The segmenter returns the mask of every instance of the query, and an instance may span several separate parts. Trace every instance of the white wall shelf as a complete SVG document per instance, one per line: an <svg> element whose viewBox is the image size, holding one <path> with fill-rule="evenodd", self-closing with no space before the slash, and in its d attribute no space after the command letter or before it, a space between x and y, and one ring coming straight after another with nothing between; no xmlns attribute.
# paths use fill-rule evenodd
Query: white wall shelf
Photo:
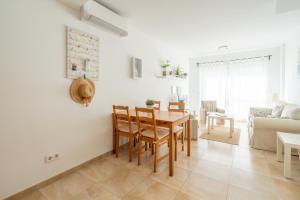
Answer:
<svg viewBox="0 0 300 200"><path fill-rule="evenodd" d="M164 79L169 80L186 80L187 78L178 77L174 76L168 76L156 75L156 78Z"/></svg>

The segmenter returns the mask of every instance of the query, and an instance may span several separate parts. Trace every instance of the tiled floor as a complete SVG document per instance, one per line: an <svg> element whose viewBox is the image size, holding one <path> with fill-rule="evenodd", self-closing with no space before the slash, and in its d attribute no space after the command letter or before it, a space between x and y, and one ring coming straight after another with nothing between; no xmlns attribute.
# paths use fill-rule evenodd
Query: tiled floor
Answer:
<svg viewBox="0 0 300 200"><path fill-rule="evenodd" d="M127 151L123 150L120 158L116 158L112 155L100 160L98 160L59 180L23 198L33 200L42 200L46 199L50 200L66 200L70 199L79 200L118 200L122 199L127 200L136 200L140 199L155 200L226 200L271 200L275 199L290 200L300 200L300 162L297 157L293 157L292 166L294 180L288 180L283 177L283 164L276 161L276 157L275 153L262 151L249 148L248 143L247 132L245 124L241 124L241 137L239 146L204 140L199 140L196 142L192 142L192 154L190 158L186 157L186 153L179 153L179 157L175 167L175 177L168 177L168 169L167 160L160 164L158 173L154 174L152 171L152 157L150 152L144 154L143 160L141 166L137 166L136 158L132 163L128 163Z"/></svg>

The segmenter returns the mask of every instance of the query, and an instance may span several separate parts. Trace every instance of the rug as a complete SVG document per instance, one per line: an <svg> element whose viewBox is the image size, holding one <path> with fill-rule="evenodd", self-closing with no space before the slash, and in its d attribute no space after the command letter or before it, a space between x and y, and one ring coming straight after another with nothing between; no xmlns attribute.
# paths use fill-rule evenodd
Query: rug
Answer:
<svg viewBox="0 0 300 200"><path fill-rule="evenodd" d="M232 138L230 138L229 127L219 126L215 126L213 127L215 128L210 130L210 134L207 134L207 128L200 128L200 138L210 140L226 143L236 145L240 144L239 143L240 135L240 131L242 131L238 128L235 128L233 134Z"/></svg>

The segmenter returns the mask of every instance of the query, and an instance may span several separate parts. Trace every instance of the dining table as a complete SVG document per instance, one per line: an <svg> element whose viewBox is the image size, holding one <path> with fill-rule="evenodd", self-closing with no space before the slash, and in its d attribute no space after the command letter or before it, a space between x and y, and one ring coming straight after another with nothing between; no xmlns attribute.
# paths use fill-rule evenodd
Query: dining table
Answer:
<svg viewBox="0 0 300 200"><path fill-rule="evenodd" d="M174 175L174 135L173 131L177 125L178 126L184 124L186 128L185 133L186 131L187 147L187 156L190 156L191 152L191 136L190 129L191 131L190 124L190 114L188 113L174 112L162 110L155 110L155 119L157 124L163 124L163 126L169 128L169 138L170 142L169 147L169 175L172 176ZM115 134L116 136L116 128L114 120L115 119L114 114L112 114L113 124L113 152L115 152L116 139ZM136 113L135 109L130 109L129 112L130 117L132 121L136 121Z"/></svg>

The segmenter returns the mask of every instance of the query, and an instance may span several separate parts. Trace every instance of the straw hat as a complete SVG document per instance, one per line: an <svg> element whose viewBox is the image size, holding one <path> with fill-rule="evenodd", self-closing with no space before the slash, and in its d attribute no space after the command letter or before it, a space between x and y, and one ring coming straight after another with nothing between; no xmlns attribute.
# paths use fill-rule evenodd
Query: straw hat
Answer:
<svg viewBox="0 0 300 200"><path fill-rule="evenodd" d="M90 104L93 97L95 93L95 87L93 82L89 79L85 79L81 77L82 78L74 79L70 87L70 95L73 100L74 101L81 104L85 104L87 106Z"/></svg>

